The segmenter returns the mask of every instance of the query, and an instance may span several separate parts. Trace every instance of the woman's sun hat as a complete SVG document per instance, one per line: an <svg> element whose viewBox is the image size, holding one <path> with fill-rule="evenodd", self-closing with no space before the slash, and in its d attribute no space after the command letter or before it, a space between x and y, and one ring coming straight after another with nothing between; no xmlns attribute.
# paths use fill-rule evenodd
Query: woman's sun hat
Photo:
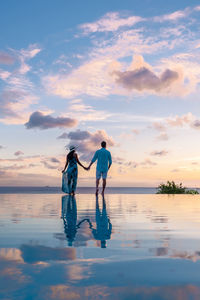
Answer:
<svg viewBox="0 0 200 300"><path fill-rule="evenodd" d="M70 151L76 150L78 148L74 145L70 145L69 148Z"/></svg>

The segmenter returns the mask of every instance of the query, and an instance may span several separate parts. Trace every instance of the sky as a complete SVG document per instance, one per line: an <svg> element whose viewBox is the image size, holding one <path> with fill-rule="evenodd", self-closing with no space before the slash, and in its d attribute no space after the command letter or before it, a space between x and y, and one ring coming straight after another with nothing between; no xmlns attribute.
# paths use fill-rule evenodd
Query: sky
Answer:
<svg viewBox="0 0 200 300"><path fill-rule="evenodd" d="M102 140L106 140L113 159L113 164L108 176L108 185L113 186L157 186L162 182L172 180L194 187L200 187L200 94L200 2L194 0L188 1L128 0L90 1L38 0L24 1L8 0L0 2L0 182L0 186L59 186L61 182L61 171L64 167L66 154L70 145L75 145L81 162L87 166ZM88 172L79 167L79 186L93 186L95 178L95 165Z"/></svg>

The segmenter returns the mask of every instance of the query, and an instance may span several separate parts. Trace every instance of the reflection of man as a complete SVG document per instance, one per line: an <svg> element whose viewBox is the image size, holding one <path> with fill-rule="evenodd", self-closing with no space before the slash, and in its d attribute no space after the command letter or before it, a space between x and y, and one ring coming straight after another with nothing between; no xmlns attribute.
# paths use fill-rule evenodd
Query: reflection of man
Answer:
<svg viewBox="0 0 200 300"><path fill-rule="evenodd" d="M87 169L89 170L92 164L97 160L96 175L96 196L98 193L99 183L101 176L103 180L103 185L102 194L104 194L105 186L106 188L106 183L107 173L112 163L111 153L107 150L106 149L106 142L102 140L101 145L102 148L96 151L93 158L92 159L90 164Z"/></svg>
<svg viewBox="0 0 200 300"><path fill-rule="evenodd" d="M76 200L74 196L68 195L62 197L62 217L64 224L64 229L68 242L68 246L72 246L72 244L74 240L76 235L77 229L76 222L77 224L77 211Z"/></svg>
<svg viewBox="0 0 200 300"><path fill-rule="evenodd" d="M102 212L100 212L99 204L98 200L98 196L96 196L96 229L93 229L92 227L92 233L95 239L101 241L101 248L106 248L106 240L110 239L112 230L112 225L107 215L106 207L106 203L104 197L102 197L102 203L103 205Z"/></svg>

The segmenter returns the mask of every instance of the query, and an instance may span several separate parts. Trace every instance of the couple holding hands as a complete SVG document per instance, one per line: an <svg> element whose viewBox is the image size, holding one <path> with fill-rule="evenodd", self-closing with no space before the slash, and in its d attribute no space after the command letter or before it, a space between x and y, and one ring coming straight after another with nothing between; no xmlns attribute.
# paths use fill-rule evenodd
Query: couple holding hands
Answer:
<svg viewBox="0 0 200 300"><path fill-rule="evenodd" d="M101 149L97 150L94 155L88 167L84 167L79 160L76 151L76 147L74 146L70 146L70 152L67 154L65 167L64 168L62 172L63 173L62 182L62 191L70 194L75 195L76 188L77 184L78 170L77 164L78 164L86 170L89 170L93 163L97 160L96 175L96 195L98 194L99 188L99 183L101 176L103 180L103 184L102 193L103 195L106 185L106 180L108 171L112 163L111 153L106 149L106 142L102 140L101 145Z"/></svg>

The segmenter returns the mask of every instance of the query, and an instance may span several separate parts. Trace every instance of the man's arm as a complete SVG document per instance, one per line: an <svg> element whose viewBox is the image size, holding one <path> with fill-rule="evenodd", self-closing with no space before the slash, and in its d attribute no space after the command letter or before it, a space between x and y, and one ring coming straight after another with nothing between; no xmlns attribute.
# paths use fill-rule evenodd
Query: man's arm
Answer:
<svg viewBox="0 0 200 300"><path fill-rule="evenodd" d="M111 153L109 151L108 162L109 160L108 170L109 170L112 164L112 160Z"/></svg>
<svg viewBox="0 0 200 300"><path fill-rule="evenodd" d="M96 151L87 169L89 170L93 163L97 160L98 156L97 151Z"/></svg>

